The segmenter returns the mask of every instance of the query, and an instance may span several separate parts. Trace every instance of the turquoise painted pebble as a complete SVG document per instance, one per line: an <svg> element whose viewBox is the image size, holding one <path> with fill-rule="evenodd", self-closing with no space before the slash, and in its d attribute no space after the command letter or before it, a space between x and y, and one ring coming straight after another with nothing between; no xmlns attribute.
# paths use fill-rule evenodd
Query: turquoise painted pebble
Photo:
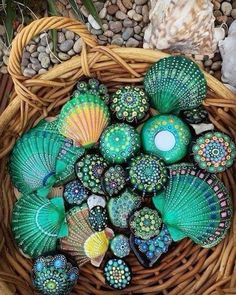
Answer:
<svg viewBox="0 0 236 295"><path fill-rule="evenodd" d="M110 244L111 251L112 251L114 255L120 258L123 258L129 255L130 251L129 239L124 235L122 234L118 234L120 235L116 235L112 240Z"/></svg>

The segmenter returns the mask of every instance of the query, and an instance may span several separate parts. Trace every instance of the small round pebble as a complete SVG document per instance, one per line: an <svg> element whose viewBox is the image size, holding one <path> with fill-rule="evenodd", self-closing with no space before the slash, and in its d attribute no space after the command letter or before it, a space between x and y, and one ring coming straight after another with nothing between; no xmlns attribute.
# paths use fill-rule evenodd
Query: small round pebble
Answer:
<svg viewBox="0 0 236 295"><path fill-rule="evenodd" d="M120 259L116 259L114 258L107 261L104 267L103 272L105 279L106 283L112 288L120 290L125 288L128 287L131 282L132 276L131 270L127 263L124 260Z"/></svg>
<svg viewBox="0 0 236 295"><path fill-rule="evenodd" d="M115 256L120 257L118 258L123 258L129 255L130 251L129 239L124 235L123 234L119 234L114 237L110 243L110 246L111 250Z"/></svg>

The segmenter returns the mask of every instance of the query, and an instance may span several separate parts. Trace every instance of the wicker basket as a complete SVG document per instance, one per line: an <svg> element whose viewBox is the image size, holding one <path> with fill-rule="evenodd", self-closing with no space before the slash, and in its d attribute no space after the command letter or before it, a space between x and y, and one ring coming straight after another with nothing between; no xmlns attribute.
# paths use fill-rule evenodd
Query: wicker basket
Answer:
<svg viewBox="0 0 236 295"><path fill-rule="evenodd" d="M111 91L126 83L140 83L147 68L154 62L168 55L162 52L140 49L97 46L96 40L89 34L85 26L74 20L60 17L50 17L35 21L21 31L14 40L9 63L9 70L15 86L15 90L11 97L7 107L0 117L1 147L0 145L1 171L0 226L0 251L1 255L0 266L0 295L19 294L35 294L31 282L30 273L32 262L21 255L14 243L11 234L10 226L11 212L15 199L7 169L8 156L18 136L40 119L50 114L56 114L64 103L68 100L70 92L78 79L84 76L92 76L96 77L108 85ZM212 294L236 294L236 268L235 263L236 251L235 214L233 225L229 234L222 243L213 249L203 249L186 239L181 242L155 267L151 269L144 269L134 256L128 257L134 274L132 285L123 291L112 291L104 283L102 271L88 264L82 267L79 281L72 294L172 294L184 295L193 294L205 295ZM81 56L75 56L70 60L56 66L46 73L30 79L21 75L21 59L23 48L33 37L46 30L61 28L68 29L80 35L84 42ZM211 120L218 129L236 138L236 96L232 93L213 77L205 73L208 85L208 94L204 104L208 109ZM219 176L236 197L236 186L235 181L236 165Z"/></svg>

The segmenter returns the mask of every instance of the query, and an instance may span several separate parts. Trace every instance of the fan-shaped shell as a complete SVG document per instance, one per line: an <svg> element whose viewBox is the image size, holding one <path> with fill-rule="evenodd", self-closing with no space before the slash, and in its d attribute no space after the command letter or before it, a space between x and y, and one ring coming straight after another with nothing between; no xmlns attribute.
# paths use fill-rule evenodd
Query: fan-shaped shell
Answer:
<svg viewBox="0 0 236 295"><path fill-rule="evenodd" d="M59 118L58 127L61 134L73 140L76 143L74 144L88 148L94 145L99 139L102 132L108 124L109 120L109 112L108 108L104 102L98 97L94 95L90 94L83 94L73 98L65 104L61 111Z"/></svg>
<svg viewBox="0 0 236 295"><path fill-rule="evenodd" d="M95 232L91 226L89 222L89 210L87 204L83 203L82 205L72 208L67 214L67 221L69 229L69 236L60 240L60 248L67 253L74 257L77 262L78 266L80 266L90 261L93 265L98 266L100 265L104 256L108 249L109 244L109 240L113 235L113 231L106 229L100 232Z"/></svg>
<svg viewBox="0 0 236 295"><path fill-rule="evenodd" d="M35 193L24 195L15 203L12 216L12 223L11 223L13 235L18 246L25 254L31 257L36 257L45 253L56 250L57 238L66 236L68 233L67 225L65 221L65 211L62 197L54 197L50 200Z"/></svg>
<svg viewBox="0 0 236 295"><path fill-rule="evenodd" d="M232 204L230 195L221 181L214 175L198 169L191 164L182 163L170 166L170 180L166 190L153 198L154 205L161 213L163 222L167 227L174 241L177 241L187 237L191 238L194 242L206 248L212 247L218 244L225 236L231 224L232 210Z"/></svg>
<svg viewBox="0 0 236 295"><path fill-rule="evenodd" d="M152 104L160 113L170 113L172 112L177 113L181 110L196 108L201 104L206 95L206 81L203 74L197 65L192 61L182 56L172 56L170 57L164 58L152 65L145 75L144 82L144 88L149 97Z"/></svg>

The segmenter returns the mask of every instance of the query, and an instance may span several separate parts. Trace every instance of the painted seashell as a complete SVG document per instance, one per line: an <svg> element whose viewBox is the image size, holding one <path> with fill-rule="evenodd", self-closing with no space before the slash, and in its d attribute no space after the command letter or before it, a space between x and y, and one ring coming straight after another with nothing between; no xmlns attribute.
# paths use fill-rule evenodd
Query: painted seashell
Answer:
<svg viewBox="0 0 236 295"><path fill-rule="evenodd" d="M129 219L133 212L140 206L141 202L141 197L136 194L127 188L124 192L116 197L112 198L108 201L107 208L110 220L112 224L116 227L124 229L129 227Z"/></svg>
<svg viewBox="0 0 236 295"><path fill-rule="evenodd" d="M234 91L236 91L236 61L235 57L236 39L236 20L234 20L230 26L229 28L228 35L225 39L219 42L219 48L222 59L222 66L221 70L222 76L221 78L222 82L226 83L226 86L230 89Z"/></svg>
<svg viewBox="0 0 236 295"><path fill-rule="evenodd" d="M208 120L208 113L206 109L201 105L197 108L196 108L188 110L184 110L181 114L184 120L185 121L190 124L198 124L209 121Z"/></svg>
<svg viewBox="0 0 236 295"><path fill-rule="evenodd" d="M43 295L50 295L54 294L61 295L68 295L76 284L79 277L79 269L76 267L74 267L69 263L64 255L56 255L54 256L39 257L34 263L32 273L32 280L33 284L38 291Z"/></svg>
<svg viewBox="0 0 236 295"><path fill-rule="evenodd" d="M145 267L151 267L160 259L163 254L167 252L172 242L172 240L167 228L165 225L163 225L159 234L158 235L146 240L136 237L134 236L136 235L131 234L130 239L130 244L133 251L139 262Z"/></svg>
<svg viewBox="0 0 236 295"><path fill-rule="evenodd" d="M96 195L92 194L94 195L89 196L87 200L87 204L89 208L89 210L90 210L95 207L97 206L101 206L101 207L105 208L106 204L106 201L104 197L102 196Z"/></svg>
<svg viewBox="0 0 236 295"><path fill-rule="evenodd" d="M108 93L108 89L105 84L103 84L98 80L94 78L92 78L87 81L79 81L76 86L76 90L73 92L72 97L77 97L81 95L89 93L90 94L98 96L101 99L107 104L109 103L110 98Z"/></svg>
<svg viewBox="0 0 236 295"><path fill-rule="evenodd" d="M137 87L131 86L126 86L117 90L113 95L111 99L110 108L110 109L115 115L118 120L121 120L130 123L134 122L134 123L138 122L143 119L146 115L149 109L149 100L143 90Z"/></svg>
<svg viewBox="0 0 236 295"><path fill-rule="evenodd" d="M205 170L211 173L215 173L222 172L233 165L234 160L236 157L236 148L235 144L231 138L227 135L221 132L208 132L198 138L193 146L192 151L193 151L194 159L200 168Z"/></svg>
<svg viewBox="0 0 236 295"><path fill-rule="evenodd" d="M62 197L53 197L52 199L48 199L44 196L40 196L33 192L32 194L24 195L16 202L13 209L11 227L13 235L17 245L23 252L25 254L31 257L36 257L48 252L55 251L56 249L58 239L67 235L68 233L68 228L65 219L65 209Z"/></svg>
<svg viewBox="0 0 236 295"><path fill-rule="evenodd" d="M142 128L141 135L142 142L143 148L145 153L154 155L161 158L168 164L176 163L184 157L186 156L191 139L191 133L189 127L180 119L176 116L172 115L158 115L153 117L146 121Z"/></svg>
<svg viewBox="0 0 236 295"><path fill-rule="evenodd" d="M86 148L89 148L95 145L98 141L103 131L109 123L109 112L108 108L104 102L98 97L94 95L90 94L84 94L79 96L74 97L66 103L63 107L59 116L58 128L60 133L66 137L72 139L77 146L82 146Z"/></svg>
<svg viewBox="0 0 236 295"><path fill-rule="evenodd" d="M139 151L140 147L140 137L137 131L131 126L127 124L113 124L106 129L102 135L100 141L100 151L103 156L108 162L113 163L120 164L125 162L135 155Z"/></svg>
<svg viewBox="0 0 236 295"><path fill-rule="evenodd" d="M185 163L170 166L170 180L166 190L162 192L153 198L153 203L161 215L163 223L165 224L173 240L178 241L186 237L188 237L201 246L207 248L213 247L223 240L231 224L232 212L232 203L231 198L226 188L216 175L205 172L196 168L191 164Z"/></svg>
<svg viewBox="0 0 236 295"><path fill-rule="evenodd" d="M94 193L103 194L104 194L103 190L102 189L101 178L105 170L108 166L108 165L104 158L101 156L97 154L89 154L84 157L77 163L75 168L77 176L84 186L85 187Z"/></svg>
<svg viewBox="0 0 236 295"><path fill-rule="evenodd" d="M116 166L112 166L108 168L105 172L103 176L102 182L102 186L104 191L108 196L112 196L116 195L125 188L126 182L126 175L125 171L121 166L117 165Z"/></svg>
<svg viewBox="0 0 236 295"><path fill-rule="evenodd" d="M65 185L64 194L63 193L64 198L68 204L74 204L79 205L83 202L86 201L89 195L87 190L79 180L75 180L70 182Z"/></svg>
<svg viewBox="0 0 236 295"><path fill-rule="evenodd" d="M129 255L130 251L129 239L124 235L122 234L118 234L111 240L110 244L110 248L113 254L116 256L120 258L123 258Z"/></svg>
<svg viewBox="0 0 236 295"><path fill-rule="evenodd" d="M156 194L156 192L164 188L168 178L167 169L163 160L153 155L142 154L131 160L129 167L129 179L134 189L142 192L143 195L152 193Z"/></svg>
<svg viewBox="0 0 236 295"><path fill-rule="evenodd" d="M130 268L126 262L124 260L120 259L112 258L114 259L109 259L106 263L103 270L104 277L107 284L114 289L116 289L120 290L125 288L129 286L131 282L132 277L132 273Z"/></svg>
<svg viewBox="0 0 236 295"><path fill-rule="evenodd" d="M145 32L144 39L144 48L149 48L162 50L166 49L173 52L180 52L184 54L207 55L213 55L216 50L217 44L214 32L214 22L215 18L213 14L213 5L210 0L193 1L179 0L152 0L149 15L150 22Z"/></svg>
<svg viewBox="0 0 236 295"><path fill-rule="evenodd" d="M136 237L140 237L142 239L147 240L159 234L162 221L161 220L157 211L147 207L144 207L133 214L130 219L130 228L133 233Z"/></svg>
<svg viewBox="0 0 236 295"><path fill-rule="evenodd" d="M84 264L90 261L94 265L98 267L101 263L108 249L109 245L109 241L113 236L113 231L107 227L105 230L98 232L94 230L90 224L89 219L89 210L87 204L83 203L82 205L74 207L68 211L66 219L68 224L69 232L68 236L60 240L60 249L74 257L79 267Z"/></svg>
<svg viewBox="0 0 236 295"><path fill-rule="evenodd" d="M150 99L152 106L161 113L177 113L182 110L190 109L198 107L206 96L207 84L204 75L196 63L185 57L181 56L169 56L171 57L164 58L153 64L146 73L144 80L144 88Z"/></svg>
<svg viewBox="0 0 236 295"><path fill-rule="evenodd" d="M61 148L61 143L59 138L52 133L44 133L39 131L29 135L25 134L16 143L11 154L9 162L9 172L14 186L22 193L29 193L44 186L52 186L56 181L57 176L65 170L66 164L63 160L59 160L58 158Z"/></svg>

